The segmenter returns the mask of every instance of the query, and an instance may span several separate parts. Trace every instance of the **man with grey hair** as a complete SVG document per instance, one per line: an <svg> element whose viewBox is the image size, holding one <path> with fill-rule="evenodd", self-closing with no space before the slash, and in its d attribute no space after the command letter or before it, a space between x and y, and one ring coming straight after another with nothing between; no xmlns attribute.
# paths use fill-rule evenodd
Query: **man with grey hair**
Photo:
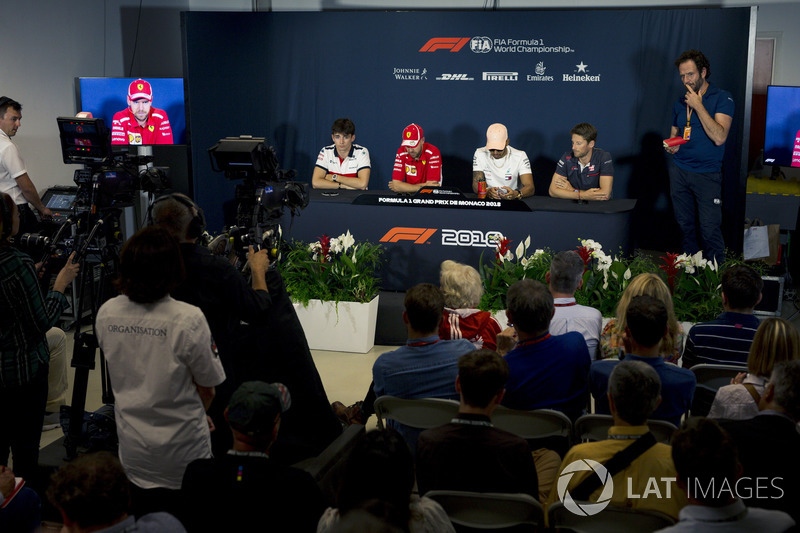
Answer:
<svg viewBox="0 0 800 533"><path fill-rule="evenodd" d="M610 504L635 509L655 510L677 518L679 510L687 503L686 495L675 485L676 473L671 456L671 446L656 442L649 430L647 420L661 401L661 381L657 372L651 366L639 361L622 361L613 369L609 382L608 399L614 423L609 430L607 440L579 444L571 448L562 461L560 472L573 462L591 460L601 463L608 469L614 483ZM592 486L592 479L600 480L592 470L580 471L575 471L566 488L571 498L575 500L597 501L603 487L601 483ZM564 497L568 493L558 488L559 474L548 499L548 505Z"/></svg>
<svg viewBox="0 0 800 533"><path fill-rule="evenodd" d="M514 283L509 289L507 296L507 315L509 324L514 324L500 335L508 338L514 329L516 333L516 346L505 355L510 374L502 404L514 409L529 410L547 408L562 411L574 420L580 416L588 403L588 375L591 362L586 343L578 332L569 332L563 335L552 335L549 331L549 324L554 312L553 296L545 285L537 281L526 279Z"/></svg>
<svg viewBox="0 0 800 533"><path fill-rule="evenodd" d="M800 459L796 453L800 448L800 434L797 429L797 424L800 420L800 359L776 364L758 404L759 412L754 418L747 420L721 421L721 425L730 433L738 449L744 477L766 480L759 490L754 489L750 494L740 494L746 505L786 511L800 524L800 509L797 504L800 500Z"/></svg>
<svg viewBox="0 0 800 533"><path fill-rule="evenodd" d="M550 323L550 334L560 335L572 331L580 333L585 339L591 359L595 361L602 328L602 316L599 310L591 307L577 304L574 296L576 291L582 286L582 279L585 268L583 261L574 250L558 252L551 261L550 271L545 275L545 280L548 284L554 299L555 312Z"/></svg>

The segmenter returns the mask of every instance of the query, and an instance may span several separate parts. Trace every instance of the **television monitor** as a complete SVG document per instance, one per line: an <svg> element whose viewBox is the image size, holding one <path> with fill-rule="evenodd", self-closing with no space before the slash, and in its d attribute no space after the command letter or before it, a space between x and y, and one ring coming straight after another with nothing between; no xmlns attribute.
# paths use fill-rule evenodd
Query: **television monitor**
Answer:
<svg viewBox="0 0 800 533"><path fill-rule="evenodd" d="M183 78L141 78L149 83L152 91L151 109L163 110L162 116L153 118L143 134L139 134L119 131L119 135L114 135L114 115L129 108L127 99L129 86L139 78L91 77L81 77L76 79L77 112L90 112L94 118L103 118L107 127L113 132L112 145L144 145L167 144L183 145L187 144L185 99ZM162 142L165 136L157 135L159 126L163 125L164 113L168 119L172 134L172 142Z"/></svg>
<svg viewBox="0 0 800 533"><path fill-rule="evenodd" d="M57 117L57 124L59 129L62 152L64 163L102 163L108 161L111 156L111 147L109 141L108 131L103 119L99 118Z"/></svg>
<svg viewBox="0 0 800 533"><path fill-rule="evenodd" d="M788 167L800 167L800 87L794 86L776 86L770 85L767 90L766 124L765 128L764 163L768 165Z"/></svg>

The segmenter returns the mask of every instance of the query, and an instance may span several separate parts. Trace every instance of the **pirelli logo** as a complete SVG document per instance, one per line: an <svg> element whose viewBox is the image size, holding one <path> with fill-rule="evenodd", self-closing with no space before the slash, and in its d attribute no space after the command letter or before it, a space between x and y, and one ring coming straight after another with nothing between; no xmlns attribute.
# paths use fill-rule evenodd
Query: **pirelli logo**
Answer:
<svg viewBox="0 0 800 533"><path fill-rule="evenodd" d="M412 241L416 244L424 244L438 230L435 228L424 228L402 227L393 227L380 240L380 242Z"/></svg>
<svg viewBox="0 0 800 533"><path fill-rule="evenodd" d="M432 38L428 41L425 44L418 52L434 52L438 50L448 50L451 52L457 52L470 41L469 37L465 38Z"/></svg>

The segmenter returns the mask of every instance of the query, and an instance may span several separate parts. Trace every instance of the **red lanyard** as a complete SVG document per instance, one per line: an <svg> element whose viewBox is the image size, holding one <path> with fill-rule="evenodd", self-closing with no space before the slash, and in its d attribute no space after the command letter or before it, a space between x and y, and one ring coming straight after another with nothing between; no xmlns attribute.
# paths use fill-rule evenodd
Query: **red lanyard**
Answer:
<svg viewBox="0 0 800 533"><path fill-rule="evenodd" d="M517 342L516 347L521 347L525 346L534 345L550 338L551 334L548 332L547 334L539 338L522 341Z"/></svg>
<svg viewBox="0 0 800 533"><path fill-rule="evenodd" d="M437 343L441 339L436 339L438 340L427 342L423 342L407 343L406 345L410 347L418 347L430 345Z"/></svg>

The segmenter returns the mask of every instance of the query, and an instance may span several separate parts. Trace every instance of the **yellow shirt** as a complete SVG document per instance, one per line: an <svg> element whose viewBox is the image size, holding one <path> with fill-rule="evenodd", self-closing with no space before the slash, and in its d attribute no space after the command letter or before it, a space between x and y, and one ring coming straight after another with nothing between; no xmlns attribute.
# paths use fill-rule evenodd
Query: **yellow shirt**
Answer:
<svg viewBox="0 0 800 533"><path fill-rule="evenodd" d="M680 509L688 503L684 491L676 486L676 473L671 456L671 446L661 443L657 443L612 478L614 484L610 505L639 509L659 511L677 519ZM578 444L570 449L563 460L547 501L546 507L559 500L558 480L566 466L577 460L590 459L604 464L618 452L624 449L635 441L631 436L644 435L648 430L648 426L612 426L609 430L609 440ZM568 491L575 488L589 475L596 475L590 470L574 471L567 487ZM602 485L588 498L593 502L597 500L602 490Z"/></svg>

